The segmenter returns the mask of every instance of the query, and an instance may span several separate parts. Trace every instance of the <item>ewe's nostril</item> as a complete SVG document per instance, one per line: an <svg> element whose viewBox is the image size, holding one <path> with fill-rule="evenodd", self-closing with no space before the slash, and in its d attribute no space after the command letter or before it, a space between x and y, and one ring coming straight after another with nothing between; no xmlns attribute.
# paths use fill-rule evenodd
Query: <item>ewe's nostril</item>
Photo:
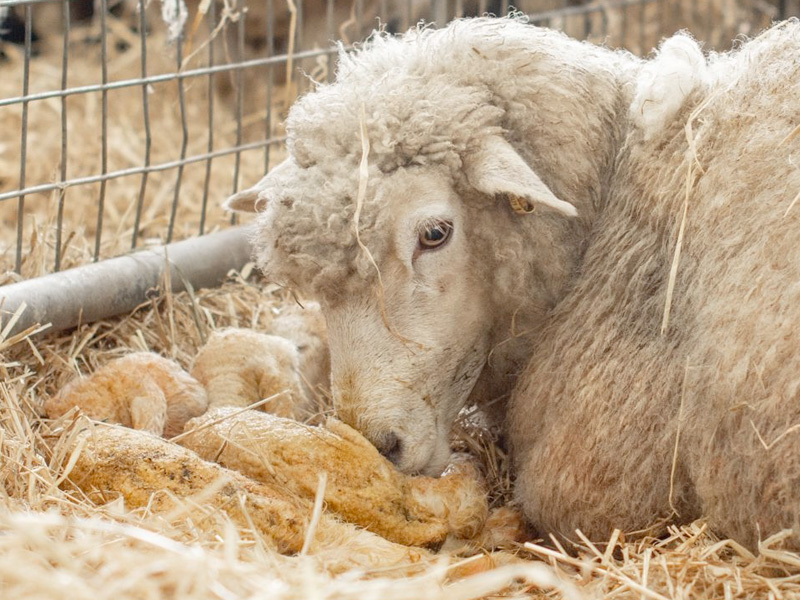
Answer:
<svg viewBox="0 0 800 600"><path fill-rule="evenodd" d="M398 464L402 455L402 442L398 436L393 432L391 432L383 438L376 446L379 451L386 459L395 464Z"/></svg>

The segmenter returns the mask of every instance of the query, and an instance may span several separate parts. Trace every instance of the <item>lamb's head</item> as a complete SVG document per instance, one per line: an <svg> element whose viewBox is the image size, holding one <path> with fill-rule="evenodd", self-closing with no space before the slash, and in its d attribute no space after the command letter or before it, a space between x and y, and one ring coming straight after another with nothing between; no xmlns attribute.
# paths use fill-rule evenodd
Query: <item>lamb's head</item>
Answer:
<svg viewBox="0 0 800 600"><path fill-rule="evenodd" d="M496 380L509 386L509 371L523 366L502 356L511 355L561 295L574 263L574 247L563 240L573 234L575 207L559 198L503 135L503 110L495 105L487 88L447 82L446 78L395 77L389 84L376 74L367 84L346 71L336 83L309 94L293 107L288 122L290 157L254 187L229 199L229 208L261 211L255 243L258 262L268 277L319 301L327 322L331 356L333 398L338 417L359 430L404 471L438 474L449 459L449 432L459 411L469 400L478 382L497 366Z"/></svg>

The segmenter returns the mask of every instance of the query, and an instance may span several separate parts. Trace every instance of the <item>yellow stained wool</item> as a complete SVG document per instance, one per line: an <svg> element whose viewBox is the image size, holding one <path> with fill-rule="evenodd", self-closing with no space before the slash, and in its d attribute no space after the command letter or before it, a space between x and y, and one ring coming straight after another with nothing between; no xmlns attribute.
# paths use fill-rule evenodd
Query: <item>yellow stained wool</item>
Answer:
<svg viewBox="0 0 800 600"><path fill-rule="evenodd" d="M233 328L214 332L196 356L191 373L207 390L210 407L232 406L245 407L272 396L279 395L263 406L263 410L284 417L298 417L304 400L299 377L299 358L297 348L289 341L281 337L244 329Z"/></svg>
<svg viewBox="0 0 800 600"><path fill-rule="evenodd" d="M44 402L44 409L49 418L58 418L73 408L77 407L94 420L116 423L155 434L170 437L180 433L188 420L206 411L208 402L205 389L175 362L149 352L136 352L110 362L89 376L73 380Z"/></svg>
<svg viewBox="0 0 800 600"><path fill-rule="evenodd" d="M141 431L115 426L98 425L75 436L73 450L78 453L68 479L99 505L121 496L127 509L145 508L156 514L182 514L191 518L201 530L208 514L223 510L235 524L248 529L255 529L263 539L273 540L277 551L288 554L321 552L331 548L349 548L353 553L353 565L372 568L416 564L426 555L425 551L395 544L322 513L312 527L313 502L278 486L256 482L241 474L204 460L188 449Z"/></svg>
<svg viewBox="0 0 800 600"><path fill-rule="evenodd" d="M450 533L458 537L472 537L480 531L488 513L484 487L468 464L461 465L441 478L413 477L402 474L356 431L334 419L329 419L325 427L315 427L255 411L238 412L230 407L211 411L187 423L187 435L181 437L180 443L208 459L265 483L278 486L302 497L315 497L320 474L328 474L324 497L329 509L345 519L399 543L418 546L435 546L442 543Z"/></svg>

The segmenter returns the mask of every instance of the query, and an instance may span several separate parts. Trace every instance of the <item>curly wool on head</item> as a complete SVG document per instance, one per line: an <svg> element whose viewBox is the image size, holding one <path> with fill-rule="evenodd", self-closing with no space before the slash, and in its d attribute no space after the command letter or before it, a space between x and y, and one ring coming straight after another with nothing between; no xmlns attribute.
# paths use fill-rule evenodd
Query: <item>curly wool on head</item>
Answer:
<svg viewBox="0 0 800 600"><path fill-rule="evenodd" d="M576 114L574 130L590 129L592 137L616 125L577 117L587 101L604 105L615 100L618 91L601 78L579 87L572 72L592 68L579 60L563 65L564 47L592 48L553 31L529 27L522 18L455 21L445 31L419 27L399 38L377 33L354 53L340 52L336 81L319 86L294 104L287 120L289 160L258 185L260 199L269 199L259 227L268 234L253 237L261 267L275 281L316 297L320 290L345 294L347 281L355 274L368 281L377 277L370 258L359 248L355 233L355 215L363 148L362 125L369 140L369 182L358 220L359 237L379 265L386 253L387 235L381 231L385 214L376 191L392 173L417 167L440 169L467 203L476 193L464 175L464 156L481 147L493 136L519 136L517 120L528 111L531 95L549 98L538 123L527 123L546 154L588 137L570 133L555 139L549 124L563 119L565 112ZM546 173L554 193L581 208L581 213L588 219L598 199L584 198L587 180L596 179L610 157L603 147L586 152L563 168ZM504 240L487 239L487 253L517 264L531 260L532 247L509 232ZM519 286L522 271L516 269L505 278L515 282L504 290ZM609 57L591 56L610 71Z"/></svg>
<svg viewBox="0 0 800 600"><path fill-rule="evenodd" d="M270 195L270 201L260 219L261 232L255 232L252 241L260 268L269 275L271 280L311 296L320 288L335 289L354 273L359 272L365 277L370 277L370 268L365 257L359 255L353 223L357 179L354 173L341 173L335 182L328 181L318 169L292 169L291 175L294 186L281 185L280 170L293 165L286 164L271 172L271 187L261 192ZM373 228L377 214L370 211L361 215L360 228L365 231ZM371 247L373 253L382 254L383 246L373 241ZM302 180L297 186L297 178Z"/></svg>
<svg viewBox="0 0 800 600"><path fill-rule="evenodd" d="M424 56L394 64L365 94L366 81L407 41L380 35L353 56L342 52L338 80L333 84L323 86L296 102L287 121L289 153L299 168L291 172L303 180L302 185L274 186L273 207L266 208L271 230L281 232L278 240L271 240L270 265L260 265L277 280L314 295L319 288L330 290L340 286L355 272L364 280L376 277L370 260L358 247L354 222L360 177L359 164L362 158L362 123L369 139L369 183L358 221L359 237L377 262L386 252L386 236L378 231L381 210L376 201L376 184L385 174L416 166L442 165L454 180L461 178L462 153L480 137L501 131L502 110L490 104L491 95L487 89L453 82L450 75L442 73L432 77L426 72ZM417 46L410 44L402 51L410 53ZM265 239L255 240L263 248Z"/></svg>
<svg viewBox="0 0 800 600"><path fill-rule="evenodd" d="M293 107L287 122L289 151L301 167L318 166L324 170L331 167L331 155L358 165L362 150L360 127L362 118L370 140L371 159L383 174L410 165L444 164L459 178L464 153L486 136L503 133L508 98L499 97L492 82L503 79L510 83L514 81L518 70L530 57L520 56L511 43L507 48L497 42L504 29L521 25L522 18L488 21L456 21L444 32L425 27L414 28L400 38L377 32L353 54L340 51L336 80L333 84L318 86L314 93L301 98ZM490 73L486 69L487 53L496 61ZM564 37L557 33L542 31L542 35Z"/></svg>
<svg viewBox="0 0 800 600"><path fill-rule="evenodd" d="M397 69L392 73L387 73L379 84L371 87L366 95L354 84L339 81L299 100L293 109L287 123L290 153L302 168L317 167L331 175L330 152L334 151L339 159L357 168L362 154L361 125L367 131L370 145L370 161L383 175L399 168L419 165L444 164L456 177L461 170L463 153L482 136L501 132L502 109L491 105L492 97L488 89L454 82L446 74L433 77Z"/></svg>

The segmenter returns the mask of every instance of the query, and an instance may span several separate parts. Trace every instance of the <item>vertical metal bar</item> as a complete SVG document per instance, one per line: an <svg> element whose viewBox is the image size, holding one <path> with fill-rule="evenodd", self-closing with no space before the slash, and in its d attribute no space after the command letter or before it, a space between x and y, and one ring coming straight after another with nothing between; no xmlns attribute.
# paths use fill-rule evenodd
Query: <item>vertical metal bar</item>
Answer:
<svg viewBox="0 0 800 600"><path fill-rule="evenodd" d="M241 150L238 148L242 145L243 133L242 125L243 117L243 104L244 96L243 69L237 69L235 78L236 82L236 92L235 96L236 104L236 144L237 150L235 154L234 171L233 176L232 193L234 194L238 191L240 174L241 160ZM237 38L238 54L240 61L244 57L245 45L244 46L246 12L242 12L239 20L237 24ZM235 224L238 220L237 215L233 213L230 220L231 224Z"/></svg>
<svg viewBox="0 0 800 600"><path fill-rule="evenodd" d="M625 4L621 6L622 14L620 39L616 46L619 46L630 50L627 40L628 18L628 6L629 5Z"/></svg>
<svg viewBox="0 0 800 600"><path fill-rule="evenodd" d="M131 243L131 249L136 249L138 237L146 190L149 170L152 141L149 113L149 91L147 83L142 83L142 92L143 121L145 130L145 141L144 170L140 184ZM138 4L139 16L140 58L142 79L147 78L147 43L146 0L139 0Z"/></svg>
<svg viewBox="0 0 800 600"><path fill-rule="evenodd" d="M354 10L356 22L356 32L353 41L359 41L364 37L363 30L363 17L364 7L363 0L354 0Z"/></svg>
<svg viewBox="0 0 800 600"><path fill-rule="evenodd" d="M68 82L68 65L69 43L71 25L70 20L70 9L69 2L64 2L62 6L62 25L63 23L61 90L66 90ZM67 178L68 147L67 106L67 94L61 96L61 151L60 180L62 184ZM66 190L63 186L59 191L58 198L54 269L57 273L61 269L62 249L63 218Z"/></svg>
<svg viewBox="0 0 800 600"><path fill-rule="evenodd" d="M208 107L207 136L207 152L209 155L213 152L214 144L214 101L215 91L214 72L209 72L207 79L207 84L208 88L207 95ZM199 229L199 234L203 235L205 231L211 172L213 158L209 156L206 163ZM208 62L210 67L213 67L215 63L215 48L214 31L217 24L216 13L216 3L212 1L209 5L209 10L205 17L208 23L209 38L208 49Z"/></svg>
<svg viewBox="0 0 800 600"><path fill-rule="evenodd" d="M646 21L645 16L646 4L646 0L640 0L639 5L638 39L639 48L638 55L643 56L650 50L646 47L645 34L645 29Z"/></svg>
<svg viewBox="0 0 800 600"><path fill-rule="evenodd" d="M304 4L303 0L295 0L297 13L296 20L297 18L296 27L296 39L295 48L301 51L306 49L304 45L305 42L304 37Z"/></svg>
<svg viewBox="0 0 800 600"><path fill-rule="evenodd" d="M391 25L391 21L394 16L389 14L388 7L388 0L379 0L379 15L383 24L387 26Z"/></svg>
<svg viewBox="0 0 800 600"><path fill-rule="evenodd" d="M600 18L601 24L600 41L607 43L608 34L609 28L609 22L607 10L606 6L600 5Z"/></svg>
<svg viewBox="0 0 800 600"><path fill-rule="evenodd" d="M447 0L434 0L433 7L433 12L431 20L435 23L437 27L441 27L445 25L447 21Z"/></svg>
<svg viewBox="0 0 800 600"><path fill-rule="evenodd" d="M787 17L787 0L779 0L778 5L778 20L785 20Z"/></svg>
<svg viewBox="0 0 800 600"><path fill-rule="evenodd" d="M591 33L592 25L592 15L589 11L585 11L583 15L583 39L589 39Z"/></svg>
<svg viewBox="0 0 800 600"><path fill-rule="evenodd" d="M180 161L177 169L176 180L168 227L168 230L166 243L171 243L173 238L175 222L180 195L181 186L188 144L188 129L186 113L184 86L183 77L179 77L176 82L178 91L179 108L182 132L182 138L180 156ZM182 71L183 55L184 32L180 31L175 41L176 49L176 61L178 74ZM181 0L173 0L178 4ZM180 7L176 6L176 14Z"/></svg>
<svg viewBox="0 0 800 600"><path fill-rule="evenodd" d="M29 92L30 66L32 39L32 6L26 3L25 11L24 54L23 79L23 97L27 97ZM26 177L27 140L28 100L23 100L22 107L20 153L20 181L19 188L24 190ZM23 237L24 231L24 217L25 195L21 194L18 199L17 214L17 230L15 271L21 274Z"/></svg>
<svg viewBox="0 0 800 600"><path fill-rule="evenodd" d="M107 87L108 79L107 29L107 0L100 0L101 36L101 75L102 89L101 96L102 100L101 129L101 174L106 175L108 171L108 91ZM100 183L94 253L93 259L96 263L99 259L103 225L105 196L107 180L103 179Z"/></svg>
<svg viewBox="0 0 800 600"><path fill-rule="evenodd" d="M295 46L295 51L302 51L306 49L304 45L304 5L303 0L295 0L295 3L297 12L296 19ZM298 97L303 93L307 86L309 80L305 77L296 77L296 87ZM297 61L296 71L298 67L304 70L306 67L304 66L302 61Z"/></svg>
<svg viewBox="0 0 800 600"><path fill-rule="evenodd" d="M272 110L273 98L274 76L275 67L272 65L267 66L265 126L265 135L266 139L271 139L272 131ZM274 8L272 0L267 0L266 13L267 50L269 58L275 55ZM264 173L268 172L270 167L270 158L271 144L267 144L264 149Z"/></svg>
<svg viewBox="0 0 800 600"><path fill-rule="evenodd" d="M329 51L326 55L327 75L327 82L332 82L334 77L335 61L334 57L336 56L331 47L336 35L334 31L334 9L333 0L327 0L326 5L327 41L326 41ZM385 19L384 13L379 15L382 21Z"/></svg>

